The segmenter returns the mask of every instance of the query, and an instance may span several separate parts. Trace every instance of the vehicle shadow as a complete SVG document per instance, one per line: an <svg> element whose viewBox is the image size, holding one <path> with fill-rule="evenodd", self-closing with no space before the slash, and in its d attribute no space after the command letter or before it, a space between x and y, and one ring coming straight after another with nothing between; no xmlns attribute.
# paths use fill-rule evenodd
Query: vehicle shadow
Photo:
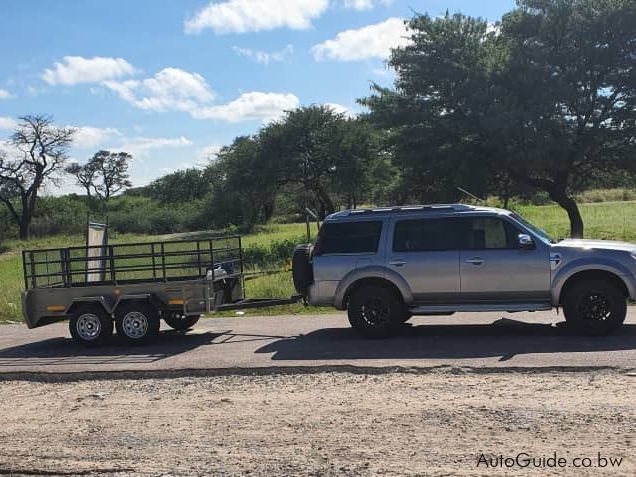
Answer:
<svg viewBox="0 0 636 477"><path fill-rule="evenodd" d="M0 367L46 366L84 364L108 364L121 363L125 364L144 363L150 363L187 352L199 347L212 344L215 339L229 332L207 332L192 334L170 330L161 332L153 343L143 346L130 346L115 335L107 345L96 348L89 348L75 342L71 338L59 337L24 344L6 348L0 350Z"/></svg>
<svg viewBox="0 0 636 477"><path fill-rule="evenodd" d="M271 360L423 359L463 359L500 357L499 361L505 361L517 355L543 353L562 353L636 350L636 325L624 325L612 335L604 337L588 337L576 335L561 324L555 326L548 324L530 323L503 318L490 324L452 325L427 324L416 326L405 324L395 337L383 340L369 340L361 338L350 328L330 328L317 330L308 334L275 341L258 349L256 353L273 353Z"/></svg>

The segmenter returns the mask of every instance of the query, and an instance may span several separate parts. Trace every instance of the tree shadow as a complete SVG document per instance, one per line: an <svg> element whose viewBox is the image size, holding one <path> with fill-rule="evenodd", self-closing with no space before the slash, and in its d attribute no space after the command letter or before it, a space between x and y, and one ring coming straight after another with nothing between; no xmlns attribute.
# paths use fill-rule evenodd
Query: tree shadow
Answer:
<svg viewBox="0 0 636 477"><path fill-rule="evenodd" d="M461 359L499 357L502 362L516 355L544 353L562 353L636 350L636 325L624 325L612 335L604 337L590 337L578 336L561 324L556 325L531 323L503 318L490 324L413 325L405 324L395 337L383 340L369 340L359 337L351 328L330 328L317 330L308 334L275 341L260 348L255 353L274 353L271 360L328 360L379 359Z"/></svg>

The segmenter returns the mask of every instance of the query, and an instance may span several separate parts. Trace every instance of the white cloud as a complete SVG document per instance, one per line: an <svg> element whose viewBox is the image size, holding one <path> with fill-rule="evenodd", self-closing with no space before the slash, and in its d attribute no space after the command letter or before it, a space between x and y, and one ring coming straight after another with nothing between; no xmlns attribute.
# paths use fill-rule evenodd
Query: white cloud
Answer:
<svg viewBox="0 0 636 477"><path fill-rule="evenodd" d="M272 52L267 52L234 46L232 49L237 53L261 64L267 65L272 62L283 62L290 56L293 54L293 45L289 44L284 48L280 50Z"/></svg>
<svg viewBox="0 0 636 477"><path fill-rule="evenodd" d="M10 117L6 117L0 116L0 130L13 130L18 124L16 120Z"/></svg>
<svg viewBox="0 0 636 477"><path fill-rule="evenodd" d="M343 0L344 6L345 8L359 11L370 10L374 8L376 3L379 3L385 6L392 4L393 0Z"/></svg>
<svg viewBox="0 0 636 477"><path fill-rule="evenodd" d="M294 94L248 92L227 104L215 105L210 104L216 96L202 76L175 68L166 68L151 78L142 80L112 81L105 81L101 83L115 92L123 99L138 108L151 111L177 111L186 112L196 119L215 119L233 123L249 120L268 120L279 117L285 110L296 108L300 102Z"/></svg>
<svg viewBox="0 0 636 477"><path fill-rule="evenodd" d="M219 34L255 32L285 27L297 30L303 30L311 27L311 21L324 13L329 5L329 0L229 0L219 3L212 2L207 6L199 11L192 17L186 20L184 25L186 33L198 33L208 28Z"/></svg>
<svg viewBox="0 0 636 477"><path fill-rule="evenodd" d="M196 154L198 159L196 163L197 166L205 166L216 159L219 153L224 146L216 144L197 149Z"/></svg>
<svg viewBox="0 0 636 477"><path fill-rule="evenodd" d="M371 25L358 29L347 30L339 33L335 38L316 45L311 50L317 62L327 59L343 61L352 61L373 58L387 59L392 48L407 45L411 41L407 36L407 29L403 19L392 17L380 23Z"/></svg>
<svg viewBox="0 0 636 477"><path fill-rule="evenodd" d="M497 22L488 22L486 32L488 33L492 33L496 36L500 35L502 30L502 26L501 23Z"/></svg>
<svg viewBox="0 0 636 477"><path fill-rule="evenodd" d="M372 0L344 0L344 4L345 8L350 9L361 11L364 10L369 10L373 8L373 4Z"/></svg>
<svg viewBox="0 0 636 477"><path fill-rule="evenodd" d="M115 81L104 81L102 84L114 91L124 100L141 109L155 111L188 111L213 100L215 95L203 77L196 73L192 73L176 68L165 68L150 78L139 80Z"/></svg>
<svg viewBox="0 0 636 477"><path fill-rule="evenodd" d="M343 105L336 103L325 103L324 106L328 107L336 113L338 114L342 114L347 117L351 118L355 117L355 113L349 108Z"/></svg>
<svg viewBox="0 0 636 477"><path fill-rule="evenodd" d="M112 128L100 128L88 126L76 127L76 132L73 139L73 146L79 149L88 149L95 148L109 142L122 136L119 130Z"/></svg>
<svg viewBox="0 0 636 477"><path fill-rule="evenodd" d="M2 89L0 89L0 99L8 99L12 97L12 96L9 92L9 91Z"/></svg>
<svg viewBox="0 0 636 477"><path fill-rule="evenodd" d="M181 136L181 137L172 138L156 137L138 137L124 140L118 149L120 149L133 155L133 158L146 156L148 152L154 149L174 148L190 146L193 145L191 141L185 137Z"/></svg>
<svg viewBox="0 0 636 477"><path fill-rule="evenodd" d="M233 123L250 120L260 120L265 122L278 118L283 115L285 111L297 108L299 104L299 99L293 94L287 94L256 92L249 92L243 94L238 98L226 104L207 107L198 109L191 112L192 116L198 119L215 119Z"/></svg>
<svg viewBox="0 0 636 477"><path fill-rule="evenodd" d="M106 80L119 78L133 74L136 70L132 65L122 58L116 58L100 57L86 58L78 56L65 56L62 63L58 62L55 63L53 69L45 69L41 76L43 80L52 85L74 85L80 83L92 83Z"/></svg>

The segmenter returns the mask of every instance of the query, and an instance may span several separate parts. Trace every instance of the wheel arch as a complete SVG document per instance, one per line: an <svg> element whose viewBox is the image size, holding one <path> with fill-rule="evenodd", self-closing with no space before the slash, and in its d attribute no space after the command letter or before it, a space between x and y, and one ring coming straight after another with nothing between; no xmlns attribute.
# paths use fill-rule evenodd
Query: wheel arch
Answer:
<svg viewBox="0 0 636 477"><path fill-rule="evenodd" d="M587 269L574 272L564 279L558 293L558 304L562 305L564 297L573 285L583 280L608 280L615 284L619 288L626 298L630 298L630 291L628 285L622 277L622 276L613 271L605 269Z"/></svg>
<svg viewBox="0 0 636 477"><path fill-rule="evenodd" d="M119 297L113 308L114 313L119 306L137 302L152 305L158 312L167 306L166 305L163 300L162 300L153 293L144 293L142 294L135 294L123 295Z"/></svg>
<svg viewBox="0 0 636 477"><path fill-rule="evenodd" d="M378 276L367 276L363 277L360 277L350 282L344 290L339 301L340 309L346 309L350 298L353 292L363 286L375 285L385 287L389 289L398 296L402 302L407 303L403 290L398 284L386 277Z"/></svg>
<svg viewBox="0 0 636 477"><path fill-rule="evenodd" d="M101 307L108 315L112 315L113 311L113 307L104 296L95 296L93 297L83 297L74 299L73 301L66 311L66 314L70 315L74 313L79 308L83 306L90 305Z"/></svg>

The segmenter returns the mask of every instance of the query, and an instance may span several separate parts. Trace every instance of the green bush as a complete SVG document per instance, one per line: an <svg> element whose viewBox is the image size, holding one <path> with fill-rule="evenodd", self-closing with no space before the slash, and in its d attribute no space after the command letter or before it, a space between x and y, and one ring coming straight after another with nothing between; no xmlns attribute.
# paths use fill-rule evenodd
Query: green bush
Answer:
<svg viewBox="0 0 636 477"><path fill-rule="evenodd" d="M618 202L625 201L631 201L636 200L636 189L622 188L614 188L610 189L595 189L583 192L577 195L577 200L582 203Z"/></svg>
<svg viewBox="0 0 636 477"><path fill-rule="evenodd" d="M271 242L267 245L251 245L244 248L244 258L246 265L250 268L258 268L281 267L290 259L294 249L298 244L306 241L306 237L300 236L293 239L276 240Z"/></svg>
<svg viewBox="0 0 636 477"><path fill-rule="evenodd" d="M30 232L33 237L40 237L62 234L75 234L84 232L89 209L85 198L74 195L69 195L58 197L46 196L40 198L33 218L30 227Z"/></svg>
<svg viewBox="0 0 636 477"><path fill-rule="evenodd" d="M211 228L212 224L207 220L203 212L205 208L202 201L194 201L185 203L163 204L151 198L135 196L122 196L111 200L107 212L112 230L122 233L149 234L170 234Z"/></svg>

